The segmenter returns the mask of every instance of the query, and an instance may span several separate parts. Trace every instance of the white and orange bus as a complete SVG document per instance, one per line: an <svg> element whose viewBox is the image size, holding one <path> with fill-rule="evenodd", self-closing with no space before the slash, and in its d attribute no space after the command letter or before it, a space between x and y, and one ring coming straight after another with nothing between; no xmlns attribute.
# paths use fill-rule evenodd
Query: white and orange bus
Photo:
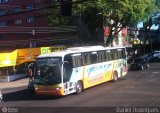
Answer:
<svg viewBox="0 0 160 113"><path fill-rule="evenodd" d="M87 46L85 47L75 47L64 50L58 52L54 52L38 56L34 67L34 80L35 86L34 84L35 93L38 95L57 95L61 96L66 95L73 93L79 94L80 93L85 89L105 82L113 80L113 81L117 81L118 78L123 77L127 75L127 64L126 51L125 47L114 47L92 46Z"/></svg>

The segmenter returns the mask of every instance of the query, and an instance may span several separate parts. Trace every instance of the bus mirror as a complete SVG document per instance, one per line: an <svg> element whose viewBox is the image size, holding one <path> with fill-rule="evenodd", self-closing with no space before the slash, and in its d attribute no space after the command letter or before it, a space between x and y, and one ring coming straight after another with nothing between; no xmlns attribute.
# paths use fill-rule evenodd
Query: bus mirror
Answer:
<svg viewBox="0 0 160 113"><path fill-rule="evenodd" d="M65 62L60 62L59 65L66 64L70 63L67 61L63 61Z"/></svg>
<svg viewBox="0 0 160 113"><path fill-rule="evenodd" d="M64 61L64 64L69 64L69 62L68 61Z"/></svg>

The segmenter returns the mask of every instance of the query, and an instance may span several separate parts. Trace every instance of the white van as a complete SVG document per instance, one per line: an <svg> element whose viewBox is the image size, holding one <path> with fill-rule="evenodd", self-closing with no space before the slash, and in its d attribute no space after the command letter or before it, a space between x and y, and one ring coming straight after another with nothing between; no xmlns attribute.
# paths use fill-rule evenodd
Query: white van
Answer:
<svg viewBox="0 0 160 113"><path fill-rule="evenodd" d="M153 57L157 57L160 58L160 51L154 51L153 56Z"/></svg>

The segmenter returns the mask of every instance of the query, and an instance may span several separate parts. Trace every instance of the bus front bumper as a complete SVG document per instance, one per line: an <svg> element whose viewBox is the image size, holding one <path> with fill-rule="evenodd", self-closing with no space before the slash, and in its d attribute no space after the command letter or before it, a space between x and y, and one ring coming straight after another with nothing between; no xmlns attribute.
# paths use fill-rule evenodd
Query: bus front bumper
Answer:
<svg viewBox="0 0 160 113"><path fill-rule="evenodd" d="M35 93L38 95L49 95L62 96L64 95L64 89L60 87L54 88L40 87L35 87Z"/></svg>

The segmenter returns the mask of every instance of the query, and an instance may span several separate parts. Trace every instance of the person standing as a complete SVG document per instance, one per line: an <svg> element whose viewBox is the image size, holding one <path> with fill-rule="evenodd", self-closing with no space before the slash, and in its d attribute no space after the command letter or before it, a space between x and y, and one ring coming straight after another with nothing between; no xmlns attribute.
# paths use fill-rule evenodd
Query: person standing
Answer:
<svg viewBox="0 0 160 113"><path fill-rule="evenodd" d="M35 64L31 63L28 65L28 72L31 79L33 77L33 73L34 65Z"/></svg>
<svg viewBox="0 0 160 113"><path fill-rule="evenodd" d="M0 101L4 100L3 99L2 90L0 88Z"/></svg>

